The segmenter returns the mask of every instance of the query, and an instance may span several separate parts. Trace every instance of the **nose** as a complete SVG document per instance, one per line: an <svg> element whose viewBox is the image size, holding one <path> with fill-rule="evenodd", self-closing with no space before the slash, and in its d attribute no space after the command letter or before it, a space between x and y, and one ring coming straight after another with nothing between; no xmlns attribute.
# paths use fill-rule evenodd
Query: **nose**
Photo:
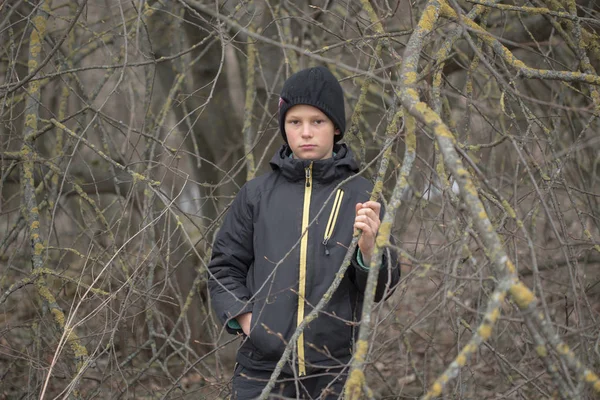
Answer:
<svg viewBox="0 0 600 400"><path fill-rule="evenodd" d="M301 133L303 138L309 138L312 136L312 132L310 124L306 123L302 125L302 133Z"/></svg>

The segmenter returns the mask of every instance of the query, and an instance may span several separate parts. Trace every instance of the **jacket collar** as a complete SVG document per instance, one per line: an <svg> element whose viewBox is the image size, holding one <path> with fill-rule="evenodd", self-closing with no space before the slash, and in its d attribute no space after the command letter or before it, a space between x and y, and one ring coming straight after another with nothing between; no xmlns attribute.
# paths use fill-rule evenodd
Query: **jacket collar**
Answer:
<svg viewBox="0 0 600 400"><path fill-rule="evenodd" d="M313 161L312 175L314 180L318 182L324 183L332 181L336 179L346 177L352 173L358 172L358 165L355 161L352 153L346 144L335 144L333 150L335 154L332 158L321 160ZM280 171L285 178L291 181L296 181L305 179L305 169L310 165L311 161L307 160L294 159L291 155L291 150L287 144L284 144L273 157L270 162L271 168L275 171Z"/></svg>

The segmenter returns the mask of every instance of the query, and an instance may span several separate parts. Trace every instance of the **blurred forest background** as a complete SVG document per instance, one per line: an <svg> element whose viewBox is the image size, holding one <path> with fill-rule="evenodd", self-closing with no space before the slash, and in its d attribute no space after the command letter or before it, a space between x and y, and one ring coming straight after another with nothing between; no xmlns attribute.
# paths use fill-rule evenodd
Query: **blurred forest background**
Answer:
<svg viewBox="0 0 600 400"><path fill-rule="evenodd" d="M361 163L361 174L370 179L383 178L383 197L402 261L402 279L391 298L371 309L370 344L364 370L371 399L436 398L534 399L549 398L583 399L600 397L600 191L600 6L595 0L364 0L330 1L86 0L4 0L0 8L0 399L54 398L228 398L235 351L241 339L227 334L211 314L206 282L211 243L230 202L243 183L268 169L268 160L281 142L277 121L278 94L285 79L296 70L313 65L328 65L345 88L348 129L345 139Z"/></svg>

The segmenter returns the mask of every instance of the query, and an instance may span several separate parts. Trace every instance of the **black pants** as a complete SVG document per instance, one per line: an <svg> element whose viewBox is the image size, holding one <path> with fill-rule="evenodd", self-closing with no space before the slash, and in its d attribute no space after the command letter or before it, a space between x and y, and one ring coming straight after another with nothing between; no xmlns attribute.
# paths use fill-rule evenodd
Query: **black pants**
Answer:
<svg viewBox="0 0 600 400"><path fill-rule="evenodd" d="M316 371L310 375L298 377L297 382L293 375L281 373L277 381L270 394L270 399L310 399L331 400L340 398L343 392L345 382L347 378L347 369L336 367L331 367ZM267 384L273 371L266 371L250 369L237 364L234 372L233 381L233 394L232 399L237 400L250 400L259 397L263 389Z"/></svg>

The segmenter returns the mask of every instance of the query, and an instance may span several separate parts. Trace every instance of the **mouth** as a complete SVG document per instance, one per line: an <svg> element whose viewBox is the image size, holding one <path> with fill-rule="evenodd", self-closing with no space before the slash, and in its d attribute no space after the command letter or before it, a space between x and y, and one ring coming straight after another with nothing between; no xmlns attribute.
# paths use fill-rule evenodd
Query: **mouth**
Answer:
<svg viewBox="0 0 600 400"><path fill-rule="evenodd" d="M308 144L306 145L301 145L300 148L305 150L317 148L315 147L317 146Z"/></svg>

